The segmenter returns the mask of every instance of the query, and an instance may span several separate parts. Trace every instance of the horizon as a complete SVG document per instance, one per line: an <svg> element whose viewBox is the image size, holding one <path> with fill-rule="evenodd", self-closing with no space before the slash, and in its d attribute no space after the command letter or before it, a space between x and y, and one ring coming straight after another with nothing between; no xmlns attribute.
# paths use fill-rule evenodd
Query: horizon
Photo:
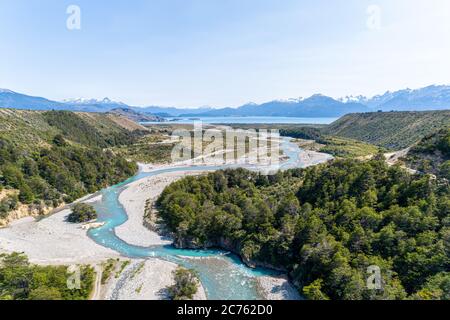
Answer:
<svg viewBox="0 0 450 320"><path fill-rule="evenodd" d="M288 0L281 3L275 0L212 2L203 0L135 1L132 6L128 4L81 0L73 1L4 1L0 1L0 86L57 101L79 97L94 98L100 95L135 106L211 106L215 108L244 105L250 101L259 104L269 101L310 96L319 92L334 98L355 95L373 96L394 88L424 87L431 83L450 83L450 44L444 41L450 30L450 22L447 18L450 8L450 2L442 0L355 1L320 1L312 4L302 0ZM76 19L72 3L80 10L78 27Z"/></svg>
<svg viewBox="0 0 450 320"><path fill-rule="evenodd" d="M413 91L433 87L450 87L450 84L432 84L418 88L409 88L411 87L396 89L389 89L381 93L376 94L372 96L366 96L359 94L353 94L343 97L335 97L319 92L313 94L307 97L274 99L265 101L260 103L257 103L250 101L240 105L228 106L210 106L206 105L200 106L184 106L180 105L176 106L158 105L154 104L134 105L130 104L125 101L119 101L105 97L101 98L91 97L77 97L65 98L62 100L53 100L41 95L31 95L25 92L21 92L8 88L0 88L0 93L4 92L8 92L30 96L34 97L47 99L51 101L62 103L81 103L79 104L87 103L101 102L104 100L108 100L112 103L122 104L127 107L140 108L147 108L151 107L158 108L187 109L197 110L198 109L220 109L229 108L236 109L246 105L260 105L276 101L285 102L296 102L305 100L317 95L327 97L339 101L342 99L353 97L362 97L370 100L374 98L385 94L408 90Z"/></svg>

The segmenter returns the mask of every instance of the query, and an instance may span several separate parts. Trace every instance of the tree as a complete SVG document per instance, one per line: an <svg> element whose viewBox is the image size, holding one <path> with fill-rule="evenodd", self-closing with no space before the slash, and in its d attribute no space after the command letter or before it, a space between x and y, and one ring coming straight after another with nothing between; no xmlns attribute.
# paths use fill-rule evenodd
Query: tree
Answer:
<svg viewBox="0 0 450 320"><path fill-rule="evenodd" d="M450 300L450 272L444 272L430 277L422 289L412 296L413 299L424 300Z"/></svg>
<svg viewBox="0 0 450 320"><path fill-rule="evenodd" d="M388 167L384 161L372 160L364 162L349 160L336 160L330 164L278 173L277 177L263 181L259 175L242 169L225 171L200 177L190 177L179 181L166 188L157 202L160 214L170 230L175 233L179 246L221 246L225 249L239 253L243 261L249 265L268 265L287 270L295 282L305 286L303 290L310 299L404 299L419 292L423 296L441 296L440 292L446 288L445 281L426 285L431 277L448 270L450 246L450 203L448 189L445 183L440 184L424 175L411 175L399 166ZM367 268L374 264L382 269L383 290L372 292L366 288Z"/></svg>
<svg viewBox="0 0 450 320"><path fill-rule="evenodd" d="M54 144L59 147L62 147L66 146L66 142L63 136L64 135L58 134L54 137L53 142Z"/></svg>
<svg viewBox="0 0 450 320"><path fill-rule="evenodd" d="M30 187L26 184L22 184L19 189L20 193L19 194L19 199L22 203L29 204L34 200L34 196L33 192Z"/></svg>
<svg viewBox="0 0 450 320"><path fill-rule="evenodd" d="M32 300L62 300L62 296L60 291L56 288L51 288L47 287L43 286L45 287L41 287L31 290L29 295L29 299Z"/></svg>
<svg viewBox="0 0 450 320"><path fill-rule="evenodd" d="M167 288L169 295L172 300L192 300L194 295L198 292L198 286L199 282L196 275L194 271L190 270L180 267L179 267L173 272L175 284Z"/></svg>
<svg viewBox="0 0 450 320"><path fill-rule="evenodd" d="M328 296L324 294L321 290L322 290L323 281L322 279L318 279L314 281L309 285L304 287L303 288L303 294L306 299L311 300L330 300Z"/></svg>
<svg viewBox="0 0 450 320"><path fill-rule="evenodd" d="M68 216L68 221L72 223L78 223L87 222L92 220L97 219L97 214L94 207L91 205L83 203L78 203L74 205L72 209L72 213Z"/></svg>

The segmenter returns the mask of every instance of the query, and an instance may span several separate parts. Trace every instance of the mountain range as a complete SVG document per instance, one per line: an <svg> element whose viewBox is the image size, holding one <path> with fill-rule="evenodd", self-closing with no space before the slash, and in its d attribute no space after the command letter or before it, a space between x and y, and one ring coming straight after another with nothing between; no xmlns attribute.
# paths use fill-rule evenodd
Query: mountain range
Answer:
<svg viewBox="0 0 450 320"><path fill-rule="evenodd" d="M207 107L195 108L180 108L155 106L143 107L131 106L105 98L101 100L91 99L75 99L59 102L40 97L35 97L19 93L6 89L0 89L0 108L10 108L34 110L62 110L92 112L108 112L115 109L130 109L142 114L153 115L161 117L173 117L256 116L310 117L339 117L349 113L360 113L378 111L418 111L450 109L450 86L442 85L434 85L419 89L407 89L386 93L369 98L362 96L350 96L339 99L335 99L320 94L316 94L306 99L288 100L276 100L261 104L250 103L236 108L225 108L219 109Z"/></svg>

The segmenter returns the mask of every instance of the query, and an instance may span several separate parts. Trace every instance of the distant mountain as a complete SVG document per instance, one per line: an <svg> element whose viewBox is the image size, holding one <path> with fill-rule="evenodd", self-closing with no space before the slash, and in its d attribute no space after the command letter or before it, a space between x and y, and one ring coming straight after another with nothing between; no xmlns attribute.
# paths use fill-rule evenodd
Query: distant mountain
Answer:
<svg viewBox="0 0 450 320"><path fill-rule="evenodd" d="M117 102L105 97L105 98L101 100L97 99L89 99L81 98L69 99L63 100L63 103L75 105L102 105L106 104L121 105L125 106L125 104L121 102Z"/></svg>
<svg viewBox="0 0 450 320"><path fill-rule="evenodd" d="M441 110L450 109L450 86L441 85L441 86L432 85L424 88L414 90L410 89L406 89L393 92L389 91L382 95L377 95L370 99L362 96L356 97L346 97L355 102L363 104L374 110L391 111L414 111Z"/></svg>
<svg viewBox="0 0 450 320"><path fill-rule="evenodd" d="M122 108L117 108L110 111L108 113L125 117L129 119L130 120L137 122L163 122L166 120L165 119L158 116L148 114L144 114L136 111L132 109L125 107L120 107Z"/></svg>
<svg viewBox="0 0 450 320"><path fill-rule="evenodd" d="M117 102L107 98L107 97L101 100L93 99L83 99L83 98L64 100L63 103L72 111L98 112L107 112L114 109L121 108L129 108L129 106L121 102Z"/></svg>
<svg viewBox="0 0 450 320"><path fill-rule="evenodd" d="M5 108L23 109L36 110L48 110L50 109L61 110L65 107L63 103L53 101L40 97L29 96L5 89L0 89L0 107Z"/></svg>
<svg viewBox="0 0 450 320"><path fill-rule="evenodd" d="M185 114L192 113L199 114L208 112L216 109L214 109L210 107L190 108L183 108L167 107L151 106L147 106L149 107L136 108L138 107L133 108L133 109L142 113L149 113L163 117L177 117L181 116Z"/></svg>
<svg viewBox="0 0 450 320"><path fill-rule="evenodd" d="M66 100L62 102L58 102L46 99L46 98L31 96L19 93L6 89L0 89L0 108L8 108L32 110L62 110L73 111L96 112L106 112L119 107L129 107L122 103L113 101L107 98L102 100L88 99L80 99Z"/></svg>
<svg viewBox="0 0 450 320"><path fill-rule="evenodd" d="M272 116L295 117L339 117L349 113L362 112L368 112L371 110L363 104L351 102L344 103L323 95L318 94L302 100L274 101L262 104L248 104L238 108L237 109L229 108L214 110L204 113L191 112L182 116Z"/></svg>
<svg viewBox="0 0 450 320"><path fill-rule="evenodd" d="M39 110L62 110L92 112L107 112L119 108L128 108L140 113L153 115L161 117L196 117L203 116L207 117L222 116L272 116L295 117L339 117L349 113L362 113L374 111L412 111L443 110L450 109L450 86L440 85L442 86L434 85L414 90L408 89L391 92L369 98L362 96L348 96L337 100L323 95L317 94L305 99L287 100L283 101L277 100L261 104L250 103L236 108L227 108L217 109L209 107L194 108L183 108L152 106L145 107L129 106L121 102L116 102L106 98L101 100L91 99L75 99L58 102L39 97L28 96L5 89L0 89L0 108L9 108Z"/></svg>

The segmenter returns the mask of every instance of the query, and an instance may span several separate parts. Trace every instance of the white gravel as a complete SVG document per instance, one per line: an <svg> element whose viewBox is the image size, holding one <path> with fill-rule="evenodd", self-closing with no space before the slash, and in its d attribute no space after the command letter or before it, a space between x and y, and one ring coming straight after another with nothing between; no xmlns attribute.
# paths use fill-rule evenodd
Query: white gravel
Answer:
<svg viewBox="0 0 450 320"><path fill-rule="evenodd" d="M172 272L178 268L176 264L156 259L151 259L147 260L133 260L121 273L116 279L114 274L106 289L106 294L105 298L108 300L164 300L168 298L166 288L174 284L174 280ZM202 286L200 286L197 293L194 297L194 300L206 300L206 295Z"/></svg>
<svg viewBox="0 0 450 320"><path fill-rule="evenodd" d="M98 245L87 236L87 231L82 229L82 225L78 224L72 224L65 221L66 216L70 213L70 210L64 210L39 221L31 217L24 218L11 223L9 227L0 229L0 252L8 253L15 252L24 252L29 258L32 263L44 265L50 265L87 264L110 258L120 256L117 252Z"/></svg>
<svg viewBox="0 0 450 320"><path fill-rule="evenodd" d="M258 286L266 300L272 300L303 300L302 299L297 289L288 281L287 277L258 277L257 280Z"/></svg>
<svg viewBox="0 0 450 320"><path fill-rule="evenodd" d="M132 183L119 195L119 200L127 212L128 220L122 225L115 229L116 235L126 242L133 245L146 247L150 246L171 244L173 242L169 239L165 239L156 233L151 231L144 226L144 220L146 201L150 199L155 202L157 198L168 185L188 175L197 175L201 173L183 172L171 172L152 177L148 177Z"/></svg>

